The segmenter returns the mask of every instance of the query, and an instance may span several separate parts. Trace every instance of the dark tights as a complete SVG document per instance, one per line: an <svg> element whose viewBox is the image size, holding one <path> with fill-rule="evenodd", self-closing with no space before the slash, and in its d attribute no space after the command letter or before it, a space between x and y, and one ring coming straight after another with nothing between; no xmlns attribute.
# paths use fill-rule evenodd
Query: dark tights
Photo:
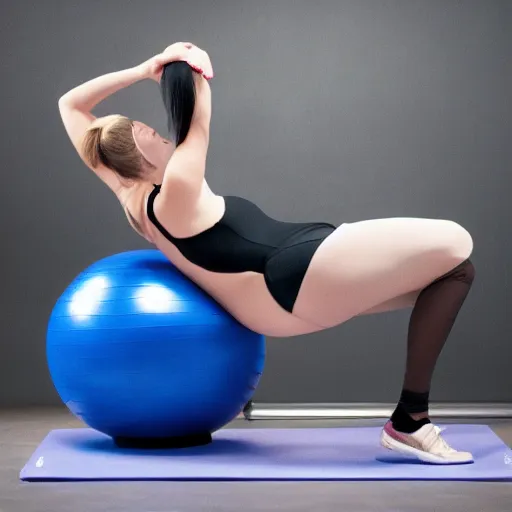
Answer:
<svg viewBox="0 0 512 512"><path fill-rule="evenodd" d="M399 403L392 417L394 427L403 432L413 432L430 421L426 418L418 421L411 420L411 414L428 412L430 386L435 366L460 310L470 290L475 274L475 270L471 260L467 260L447 274L433 282L423 290L418 297L411 315L409 327L406 369L403 388Z"/></svg>

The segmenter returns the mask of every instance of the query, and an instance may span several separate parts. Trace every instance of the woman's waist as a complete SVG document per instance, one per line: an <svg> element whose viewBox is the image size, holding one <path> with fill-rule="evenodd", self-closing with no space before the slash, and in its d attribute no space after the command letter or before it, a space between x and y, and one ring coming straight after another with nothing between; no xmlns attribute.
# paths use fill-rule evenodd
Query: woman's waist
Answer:
<svg viewBox="0 0 512 512"><path fill-rule="evenodd" d="M208 240L189 240L183 244L175 245L173 252L177 251L188 262L209 272L225 274L249 272L264 273L268 261L283 250L292 248L308 242L324 239L334 231L335 227L327 223L308 223L310 224L295 225L285 232L273 233L266 240L262 237L248 237L229 230L223 230L220 237L210 233Z"/></svg>

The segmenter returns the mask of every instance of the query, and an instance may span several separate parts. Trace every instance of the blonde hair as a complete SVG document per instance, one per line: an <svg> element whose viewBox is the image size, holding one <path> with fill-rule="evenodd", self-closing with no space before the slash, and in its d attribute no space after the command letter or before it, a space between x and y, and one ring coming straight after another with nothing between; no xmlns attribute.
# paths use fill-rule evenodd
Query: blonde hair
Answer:
<svg viewBox="0 0 512 512"><path fill-rule="evenodd" d="M140 180L146 167L154 170L154 166L145 159L138 149L133 138L132 121L124 116L112 115L96 119L85 133L82 143L82 147L85 159L93 168L97 167L100 163L114 171L122 178Z"/></svg>

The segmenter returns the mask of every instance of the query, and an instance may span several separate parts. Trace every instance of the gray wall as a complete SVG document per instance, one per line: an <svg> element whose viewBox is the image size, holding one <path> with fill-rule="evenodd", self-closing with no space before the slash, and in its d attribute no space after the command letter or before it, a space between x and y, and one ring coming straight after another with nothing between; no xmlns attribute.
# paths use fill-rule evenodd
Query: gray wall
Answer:
<svg viewBox="0 0 512 512"><path fill-rule="evenodd" d="M77 273L94 261L112 253L147 247L131 230L112 195L79 160L65 134L58 115L57 100L66 90L98 75L136 65L173 42L191 40L209 51L217 76L213 83L213 116L208 178L216 192L243 195L259 203L268 213L284 220L326 220L337 223L380 217L411 216L454 219L474 235L477 278L437 370L432 399L444 401L512 401L512 347L509 323L512 245L509 227L512 153L510 148L512 25L512 2L495 0L454 0L240 1L230 0L61 2L3 2L0 12L2 135L0 139L3 181L0 215L3 232L0 343L0 405L58 404L47 370L45 356L45 326L55 300ZM325 333L284 340L270 339L267 368L256 398L266 402L386 402L395 400L401 386L408 311L357 319ZM136 84L104 102L95 113L122 112L164 131L165 119L155 82Z"/></svg>

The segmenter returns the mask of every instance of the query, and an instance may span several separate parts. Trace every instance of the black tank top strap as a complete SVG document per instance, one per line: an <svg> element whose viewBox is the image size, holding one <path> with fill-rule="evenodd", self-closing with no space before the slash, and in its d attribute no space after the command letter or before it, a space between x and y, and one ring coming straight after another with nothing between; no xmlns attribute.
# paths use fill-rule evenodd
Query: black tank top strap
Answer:
<svg viewBox="0 0 512 512"><path fill-rule="evenodd" d="M151 192L148 198L147 205L147 215L150 220L158 229L169 241L174 242L175 238L170 234L158 220L155 214L154 209L154 203L156 196L160 193L161 185L153 184L154 188Z"/></svg>

